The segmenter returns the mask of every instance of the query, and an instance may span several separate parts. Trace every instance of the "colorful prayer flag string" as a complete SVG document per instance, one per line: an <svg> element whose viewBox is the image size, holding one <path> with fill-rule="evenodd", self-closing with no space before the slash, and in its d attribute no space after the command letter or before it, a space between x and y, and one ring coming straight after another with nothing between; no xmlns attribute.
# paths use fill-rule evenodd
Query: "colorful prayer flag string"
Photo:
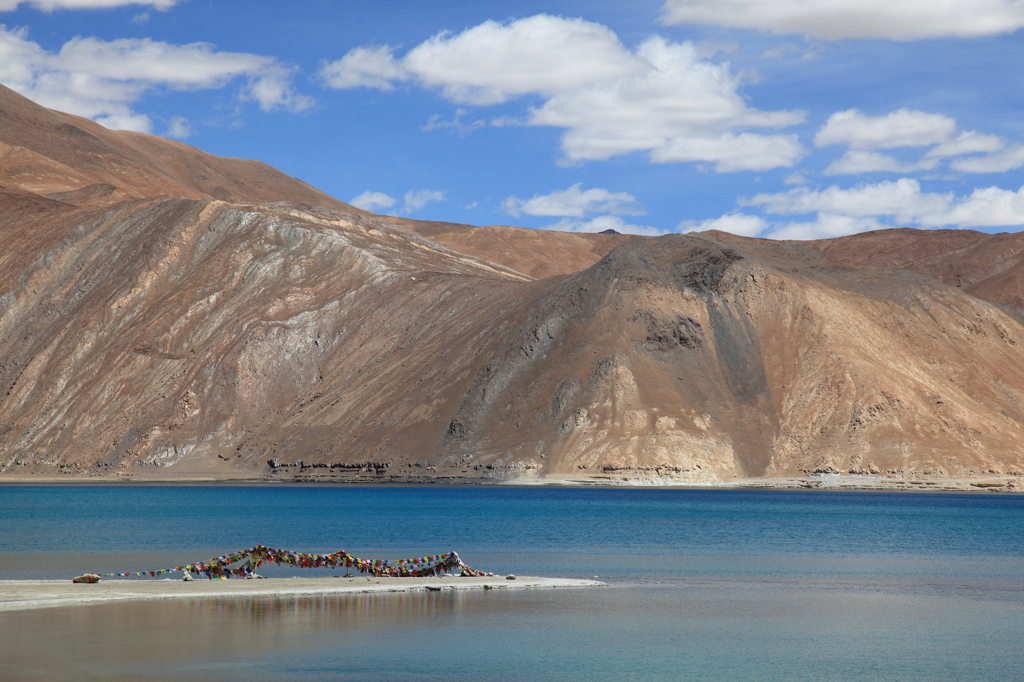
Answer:
<svg viewBox="0 0 1024 682"><path fill-rule="evenodd" d="M423 577L458 571L464 576L485 576L484 572L474 570L463 563L456 552L395 561L381 560L363 560L340 550L331 554L310 554L255 545L254 547L204 561L173 568L135 572L121 572L101 574L106 577L156 576L174 572L180 572L213 578L246 577L255 574L256 569L270 563L299 568L344 568L379 576L408 577ZM236 568L231 567L243 561L247 563Z"/></svg>

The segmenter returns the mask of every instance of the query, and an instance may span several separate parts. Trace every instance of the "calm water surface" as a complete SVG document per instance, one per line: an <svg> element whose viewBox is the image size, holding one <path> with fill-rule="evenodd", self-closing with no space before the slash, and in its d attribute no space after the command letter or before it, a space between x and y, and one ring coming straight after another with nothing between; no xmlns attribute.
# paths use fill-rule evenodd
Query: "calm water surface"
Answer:
<svg viewBox="0 0 1024 682"><path fill-rule="evenodd" d="M1024 496L745 491L591 489L146 486L0 487L0 579L66 578L81 572L133 571L174 566L257 544L309 551L345 550L370 558L402 558L455 550L473 567L503 573L603 578L608 588L359 596L306 599L218 599L102 605L0 613L0 679L23 680L438 680L1024 680ZM332 570L303 571L302 575L330 575Z"/></svg>

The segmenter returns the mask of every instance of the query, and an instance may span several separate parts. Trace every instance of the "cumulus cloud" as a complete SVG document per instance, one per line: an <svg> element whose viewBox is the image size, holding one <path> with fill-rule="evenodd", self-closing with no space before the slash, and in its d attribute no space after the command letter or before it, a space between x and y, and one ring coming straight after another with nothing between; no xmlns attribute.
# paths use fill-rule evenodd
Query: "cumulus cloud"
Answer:
<svg viewBox="0 0 1024 682"><path fill-rule="evenodd" d="M869 116L856 109L833 113L826 123L815 135L814 144L819 147L837 144L843 144L853 149L878 149L927 146L946 142L956 130L956 120L943 115L905 109L900 109L883 116Z"/></svg>
<svg viewBox="0 0 1024 682"><path fill-rule="evenodd" d="M795 136L732 132L738 128L780 128L803 122L803 112L763 112L749 108L738 92L738 84L726 66L699 59L695 46L688 43L674 44L654 36L641 44L636 53L650 65L646 71L631 78L619 78L556 94L540 107L531 111L528 123L568 129L562 139L563 151L569 161L600 160L636 151L648 151L654 162L713 162L718 172L792 166L803 152Z"/></svg>
<svg viewBox="0 0 1024 682"><path fill-rule="evenodd" d="M193 133L190 121L187 119L179 116L175 116L170 121L165 136L174 138L183 139L190 137Z"/></svg>
<svg viewBox="0 0 1024 682"><path fill-rule="evenodd" d="M458 108L451 119L445 119L439 115L433 115L421 129L423 132L440 129L452 129L464 136L473 130L487 125L481 120L476 120L469 123L463 121L463 117L467 115L467 111L462 108Z"/></svg>
<svg viewBox="0 0 1024 682"><path fill-rule="evenodd" d="M561 142L566 162L600 160L634 152L647 152L654 162L705 162L720 172L792 166L804 152L795 135L759 134L750 129L782 128L804 122L805 112L786 111L765 112L749 107L739 92L740 80L730 73L729 64L712 62L692 43L673 43L654 35L631 52L608 27L579 19L540 15L503 23L488 21L457 34L443 32L415 47L399 60L390 48L356 48L337 61L322 65L320 77L330 87L345 88L365 86L388 90L401 80L413 80L423 87L438 88L444 98L455 103L479 106L495 105L523 95L541 96L542 104L529 108L521 124L565 128Z"/></svg>
<svg viewBox="0 0 1024 682"><path fill-rule="evenodd" d="M149 116L142 114L124 113L126 114L114 114L97 116L93 119L101 125L109 129L116 130L124 130L145 133L151 133L153 128L152 121Z"/></svg>
<svg viewBox="0 0 1024 682"><path fill-rule="evenodd" d="M726 27L762 30L777 34L803 34L826 40L853 39L887 39L904 41L952 36L966 38L1010 33L1024 26L1024 4L1015 0L863 0L666 0L661 21L666 24L708 24Z"/></svg>
<svg viewBox="0 0 1024 682"><path fill-rule="evenodd" d="M892 215L901 223L916 222L916 216L941 212L948 206L951 195L921 193L920 183L914 179L902 178L896 181L865 185L849 189L844 189L834 185L823 190L799 188L776 194L761 193L741 203L745 205L760 206L768 213L781 214L804 214L819 212L857 216Z"/></svg>
<svg viewBox="0 0 1024 682"><path fill-rule="evenodd" d="M610 229L622 233L656 236L667 232L648 226L627 223L619 215L641 215L645 213L634 196L626 192L614 192L601 188L581 190L581 183L577 183L564 190L556 191L543 195L534 195L530 200L522 200L511 195L502 203L506 212L517 217L522 214L537 216L562 217L559 221L541 228L552 230L572 232L602 232ZM605 213L588 220L586 216L594 213Z"/></svg>
<svg viewBox="0 0 1024 682"><path fill-rule="evenodd" d="M555 223L545 226L541 229L569 232L576 232L597 233L612 230L624 234L633 234L651 236L659 236L667 233L667 231L648 226L637 225L626 223L620 216L604 215L588 220L565 218Z"/></svg>
<svg viewBox="0 0 1024 682"><path fill-rule="evenodd" d="M873 217L857 217L825 213L819 213L814 221L806 222L794 222L775 226L763 236L767 238L781 240L806 240L831 238L892 227L881 223Z"/></svg>
<svg viewBox="0 0 1024 682"><path fill-rule="evenodd" d="M409 75L402 65L394 58L393 48L387 45L375 47L358 47L351 50L341 59L334 62L323 62L318 74L323 83L329 87L337 89L347 89L362 87L390 90L394 88L393 82L407 79Z"/></svg>
<svg viewBox="0 0 1024 682"><path fill-rule="evenodd" d="M672 139L664 146L651 151L651 160L655 162L714 162L716 172L726 172L746 170L766 170L779 167L791 167L804 153L796 135L766 135L743 133L738 135L727 133L716 138L680 137Z"/></svg>
<svg viewBox="0 0 1024 682"><path fill-rule="evenodd" d="M506 212L516 217L524 213L528 215L541 216L583 218L586 213L602 213L640 215L644 213L634 196L625 192L613 192L600 188L581 190L581 183L576 183L565 190L552 192L545 195L537 195L525 201L513 196L508 197L502 204Z"/></svg>
<svg viewBox="0 0 1024 682"><path fill-rule="evenodd" d="M254 73L248 74L248 81L240 93L240 100L256 102L263 111L285 110L294 113L302 112L312 107L316 103L313 98L296 93L291 82L294 69L273 61Z"/></svg>
<svg viewBox="0 0 1024 682"><path fill-rule="evenodd" d="M921 170L930 170L935 168L940 161L934 158L926 159L913 163L905 163L894 157L876 152L861 150L848 150L841 158L832 162L824 171L824 175L851 174L858 174L870 172L879 172L906 173Z"/></svg>
<svg viewBox="0 0 1024 682"><path fill-rule="evenodd" d="M700 221L683 221L676 227L679 232L701 232L711 230L716 230L749 237L759 236L769 225L762 217L733 212L717 218Z"/></svg>
<svg viewBox="0 0 1024 682"><path fill-rule="evenodd" d="M420 190L413 190L406 192L403 199L404 203L403 211L407 213L423 208L428 203L442 201L445 199L445 191Z"/></svg>
<svg viewBox="0 0 1024 682"><path fill-rule="evenodd" d="M423 190L410 190L403 195L403 206L391 214L409 214L424 207L427 203L445 200L445 191ZM398 203L397 199L381 192L367 191L349 200L350 204L362 209L377 212L393 208Z"/></svg>
<svg viewBox="0 0 1024 682"><path fill-rule="evenodd" d="M985 173L1004 172L1024 166L1024 145L1015 145L999 153L980 157L972 157L957 159L950 163L950 167L958 171L972 173Z"/></svg>
<svg viewBox="0 0 1024 682"><path fill-rule="evenodd" d="M21 4L28 4L37 9L47 12L62 9L74 10L79 9L104 9L135 5L149 6L162 11L172 7L180 0L0 0L0 12L13 11Z"/></svg>
<svg viewBox="0 0 1024 682"><path fill-rule="evenodd" d="M964 227L988 227L1024 225L1024 185L1016 192L1001 189L996 187L977 189L969 196L953 204L947 217L943 218L943 224L952 224Z"/></svg>
<svg viewBox="0 0 1024 682"><path fill-rule="evenodd" d="M816 213L820 216L864 218L890 217L900 225L917 225L923 227L988 227L1024 225L1024 186L1016 192L995 187L977 189L969 196L958 198L952 193L923 193L918 182L907 177L895 181L864 185L855 188L845 189L834 186L821 190L799 188L776 194L759 194L741 203L750 206L758 206L768 213L798 215Z"/></svg>
<svg viewBox="0 0 1024 682"><path fill-rule="evenodd" d="M0 82L44 106L92 118L105 125L149 132L151 125L145 115L134 112L131 107L145 92L162 87L173 89L210 89L224 87L236 79L245 79L239 95L244 100L254 101L265 111L281 109L295 112L310 107L312 100L294 93L291 84L292 70L271 57L242 53L218 52L208 43L177 45L146 39L123 39L105 41L90 37L77 37L64 44L58 52L50 52L29 39L26 29L11 30L0 24Z"/></svg>
<svg viewBox="0 0 1024 682"><path fill-rule="evenodd" d="M367 191L349 200L348 203L362 209L375 212L381 209L389 209L397 203L396 199L386 194L379 192Z"/></svg>
<svg viewBox="0 0 1024 682"><path fill-rule="evenodd" d="M410 51L403 60L405 67L420 78L425 85L441 87L445 97L453 102L478 105L498 104L512 97L532 93L551 95L644 72L646 64L621 44L614 32L602 25L582 20L557 17L542 14L503 24L490 20L455 35L445 32L434 36Z"/></svg>
<svg viewBox="0 0 1024 682"><path fill-rule="evenodd" d="M1004 172L1024 165L1024 159L1016 148L1004 150L1005 142L1002 137L971 131L957 132L956 119L940 114L902 109L880 116L869 116L856 109L833 113L828 120L815 134L815 145L819 147L842 144L850 148L841 158L832 162L825 171L825 175L856 174L879 171L901 173L935 169L942 159L956 157L949 166L962 172ZM907 162L871 150L920 147L933 146L917 162Z"/></svg>
<svg viewBox="0 0 1024 682"><path fill-rule="evenodd" d="M999 136L983 134L973 131L964 131L955 138L944 142L931 150L924 156L929 157L950 157L976 153L991 153L1001 150L1005 145L1005 141Z"/></svg>

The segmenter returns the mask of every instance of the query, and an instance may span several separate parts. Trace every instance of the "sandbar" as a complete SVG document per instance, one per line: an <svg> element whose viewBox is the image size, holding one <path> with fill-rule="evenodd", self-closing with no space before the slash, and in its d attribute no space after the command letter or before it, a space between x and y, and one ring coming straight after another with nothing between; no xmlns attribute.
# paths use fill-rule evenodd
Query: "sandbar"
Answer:
<svg viewBox="0 0 1024 682"><path fill-rule="evenodd" d="M124 601L208 598L293 597L377 593L576 587L594 587L606 584L595 580L518 576L513 580L507 580L505 576L486 577L404 578L359 576L361 577L241 579L184 581L180 579L146 580L117 579L103 580L94 584L74 584L69 580L0 580L0 611L7 611Z"/></svg>

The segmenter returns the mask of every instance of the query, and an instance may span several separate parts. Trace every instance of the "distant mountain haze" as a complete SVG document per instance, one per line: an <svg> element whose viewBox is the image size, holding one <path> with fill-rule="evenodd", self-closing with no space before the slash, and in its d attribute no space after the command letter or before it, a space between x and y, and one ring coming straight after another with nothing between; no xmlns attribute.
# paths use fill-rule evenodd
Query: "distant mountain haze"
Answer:
<svg viewBox="0 0 1024 682"><path fill-rule="evenodd" d="M779 242L714 232L644 238L622 234L586 234L416 221L364 212L257 161L217 157L160 137L106 129L82 118L47 110L0 85L0 478L33 476L75 479L271 478L350 481L544 480L702 483L817 473L889 474L934 479L1024 474L1024 237L955 230L888 230L813 242Z"/></svg>

